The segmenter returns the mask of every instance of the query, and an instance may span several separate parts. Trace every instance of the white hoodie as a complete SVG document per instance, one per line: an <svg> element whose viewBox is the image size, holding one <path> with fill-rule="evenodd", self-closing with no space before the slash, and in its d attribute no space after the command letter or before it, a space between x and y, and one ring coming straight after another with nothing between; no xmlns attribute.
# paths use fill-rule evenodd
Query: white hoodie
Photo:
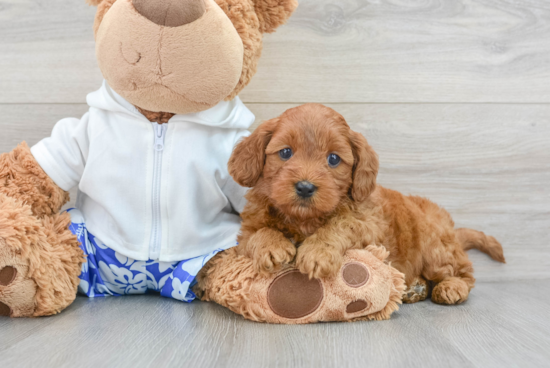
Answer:
<svg viewBox="0 0 550 368"><path fill-rule="evenodd" d="M138 260L152 259L167 262L183 260L206 254L216 249L226 249L235 245L241 219L234 211L241 212L245 204L245 189L236 184L228 173L227 164L235 144L249 134L247 130L255 120L254 116L238 98L228 102L224 101L207 111L185 115L176 115L166 124L151 123L132 105L115 92L104 82L101 89L88 95L86 100L91 109L80 119L70 118L59 121L54 128L51 136L32 147L31 152L44 170L59 187L67 191L78 184L77 208L85 215L87 229L109 247L125 256Z"/></svg>

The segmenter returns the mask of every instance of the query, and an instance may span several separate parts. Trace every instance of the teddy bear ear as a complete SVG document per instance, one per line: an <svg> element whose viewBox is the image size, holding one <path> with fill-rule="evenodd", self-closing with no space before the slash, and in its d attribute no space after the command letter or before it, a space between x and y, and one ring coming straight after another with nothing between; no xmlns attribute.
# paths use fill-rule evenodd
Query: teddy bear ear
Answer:
<svg viewBox="0 0 550 368"><path fill-rule="evenodd" d="M297 7L298 5L297 0L253 0L256 13L260 22L260 29L262 33L272 33L280 26L284 24L289 18Z"/></svg>
<svg viewBox="0 0 550 368"><path fill-rule="evenodd" d="M89 5L93 6L97 6L104 0L86 0L86 3Z"/></svg>

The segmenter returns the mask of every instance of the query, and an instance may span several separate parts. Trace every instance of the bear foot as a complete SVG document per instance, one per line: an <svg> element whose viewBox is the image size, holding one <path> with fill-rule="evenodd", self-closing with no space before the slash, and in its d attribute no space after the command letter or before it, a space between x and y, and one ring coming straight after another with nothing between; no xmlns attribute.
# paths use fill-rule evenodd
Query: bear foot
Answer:
<svg viewBox="0 0 550 368"><path fill-rule="evenodd" d="M42 316L56 314L70 304L75 299L83 257L77 238L69 231L70 216L66 213L38 218L33 215L30 207L0 193L0 315L14 317Z"/></svg>
<svg viewBox="0 0 550 368"><path fill-rule="evenodd" d="M37 288L33 280L28 279L26 275L28 271L28 267L13 259L17 264L6 266L0 269L0 316L19 317L32 316L35 309L35 299Z"/></svg>
<svg viewBox="0 0 550 368"><path fill-rule="evenodd" d="M388 319L392 313L398 309L405 286L403 274L384 262L389 253L382 247L371 246L363 250L351 250L346 253L343 265L335 277L320 279L311 279L293 267L288 267L273 275L266 277L253 272L252 261L231 251L224 252L208 268L202 283L204 289L203 300L212 300L251 320L261 322L291 324L300 324L329 321L378 320Z"/></svg>

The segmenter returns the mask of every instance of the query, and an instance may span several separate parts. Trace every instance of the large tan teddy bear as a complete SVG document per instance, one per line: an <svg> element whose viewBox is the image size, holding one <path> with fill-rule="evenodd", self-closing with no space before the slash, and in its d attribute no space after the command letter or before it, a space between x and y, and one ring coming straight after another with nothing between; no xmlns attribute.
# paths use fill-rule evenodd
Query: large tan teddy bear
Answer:
<svg viewBox="0 0 550 368"><path fill-rule="evenodd" d="M348 252L342 273L331 279L311 280L290 266L271 276L258 275L250 259L237 255L234 249L240 226L239 214L245 205L246 188L240 187L228 173L227 163L235 145L248 134L255 117L236 96L253 78L261 54L263 33L273 32L289 18L298 4L295 0L88 0L98 7L94 26L97 60L105 80L100 89L88 95L89 112L80 119L64 119L57 123L51 135L30 149L24 142L13 150L0 156L0 315L15 317L47 316L59 313L73 302L78 291L90 297L113 296L158 292L163 296L189 302L196 298L215 301L252 320L277 323L305 323L323 321L367 319L386 319L398 308L404 288L403 275L386 263L387 253L382 247L372 246L367 249ZM77 208L60 212L69 199L68 190L78 186Z"/></svg>

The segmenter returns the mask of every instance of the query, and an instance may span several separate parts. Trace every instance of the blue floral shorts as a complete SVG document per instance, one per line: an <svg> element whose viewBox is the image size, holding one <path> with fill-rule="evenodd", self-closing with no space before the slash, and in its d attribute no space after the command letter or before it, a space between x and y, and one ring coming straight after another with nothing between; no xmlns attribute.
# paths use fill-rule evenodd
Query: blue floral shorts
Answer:
<svg viewBox="0 0 550 368"><path fill-rule="evenodd" d="M202 267L217 253L224 249L218 249L206 255L186 260L174 262L144 261L137 261L127 257L109 248L97 238L87 231L84 218L78 209L70 209L71 221L70 230L76 235L87 258L82 267L82 272L80 276L79 293L92 297L117 296L131 294L142 294L152 291L160 292L162 296L172 298L190 303L196 297L190 288L196 283L195 278Z"/></svg>

